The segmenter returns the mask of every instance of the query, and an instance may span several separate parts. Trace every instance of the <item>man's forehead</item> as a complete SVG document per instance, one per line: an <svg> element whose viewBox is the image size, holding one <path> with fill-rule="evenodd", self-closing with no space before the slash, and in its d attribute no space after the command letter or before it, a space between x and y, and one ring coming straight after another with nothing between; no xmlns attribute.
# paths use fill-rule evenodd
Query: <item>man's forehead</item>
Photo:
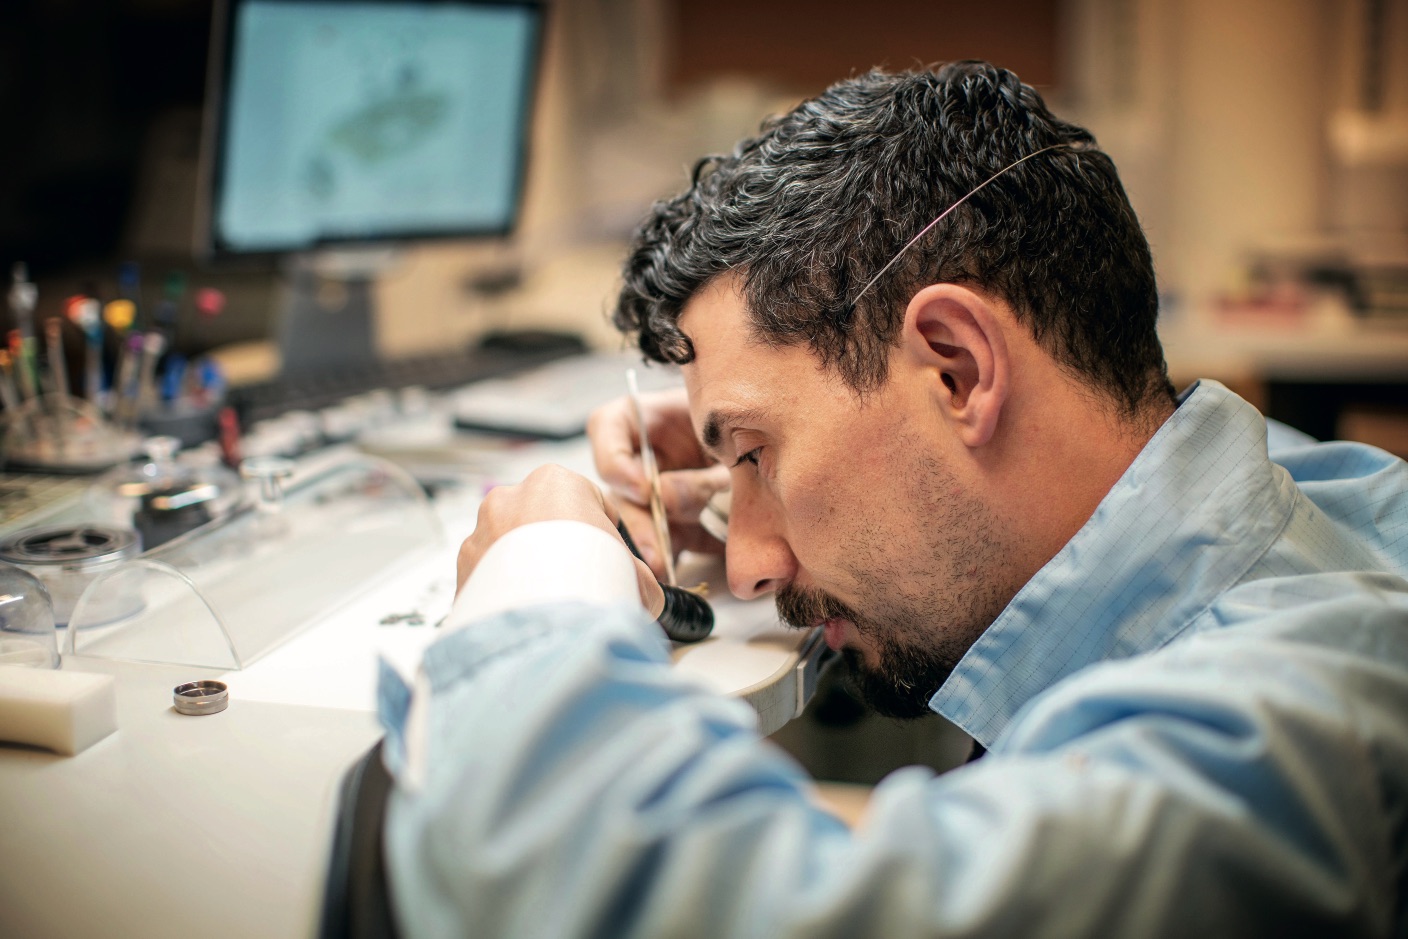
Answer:
<svg viewBox="0 0 1408 939"><path fill-rule="evenodd" d="M682 306L676 325L696 346L701 341L707 342L717 334L746 339L750 331L741 276L733 272L725 272L712 278L699 287Z"/></svg>
<svg viewBox="0 0 1408 939"><path fill-rule="evenodd" d="M757 374L764 348L751 340L737 275L725 274L714 278L698 290L685 304L676 325L691 344L693 359L682 366L696 431L702 440L709 424L708 415L720 401L730 399L748 384L748 376Z"/></svg>

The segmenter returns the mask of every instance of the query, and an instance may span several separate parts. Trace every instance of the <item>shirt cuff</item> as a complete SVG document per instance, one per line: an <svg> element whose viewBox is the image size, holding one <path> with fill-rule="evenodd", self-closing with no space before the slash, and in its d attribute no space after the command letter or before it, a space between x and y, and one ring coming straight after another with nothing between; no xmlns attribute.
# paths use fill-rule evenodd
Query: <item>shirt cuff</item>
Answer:
<svg viewBox="0 0 1408 939"><path fill-rule="evenodd" d="M442 627L447 630L459 629L476 620L519 607L552 602L575 601L597 604L641 603L634 559L619 538L581 521L551 520L527 524L509 531L488 548L457 597Z"/></svg>

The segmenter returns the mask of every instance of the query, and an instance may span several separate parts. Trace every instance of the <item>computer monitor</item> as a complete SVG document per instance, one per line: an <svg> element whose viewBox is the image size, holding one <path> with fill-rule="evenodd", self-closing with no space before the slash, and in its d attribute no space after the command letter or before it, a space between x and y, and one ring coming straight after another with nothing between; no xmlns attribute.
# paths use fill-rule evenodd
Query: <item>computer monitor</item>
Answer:
<svg viewBox="0 0 1408 939"><path fill-rule="evenodd" d="M207 118L210 134L209 210L202 231L209 254L287 253L355 243L506 234L513 226L520 203L542 12L539 3L470 0L230 0L219 22Z"/></svg>
<svg viewBox="0 0 1408 939"><path fill-rule="evenodd" d="M338 250L345 263L347 249L433 239L507 235L515 225L520 208L542 29L543 5L525 0L226 0L213 21L197 243L204 257L277 256L301 262L289 265L293 296L284 313L283 355L317 365L367 357L370 340L355 320L370 319L368 272L337 275L352 306L326 328L316 322L322 291L307 259Z"/></svg>

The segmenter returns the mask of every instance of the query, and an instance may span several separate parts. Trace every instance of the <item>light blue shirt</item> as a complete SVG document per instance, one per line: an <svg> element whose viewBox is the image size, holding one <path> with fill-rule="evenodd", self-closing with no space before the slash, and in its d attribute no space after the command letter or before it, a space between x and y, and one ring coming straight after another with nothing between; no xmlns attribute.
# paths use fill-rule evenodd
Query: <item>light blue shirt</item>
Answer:
<svg viewBox="0 0 1408 939"><path fill-rule="evenodd" d="M523 607L469 622L428 649L415 693L388 677L382 708L398 783L387 817L388 860L396 916L408 936L729 936L1408 935L1408 468L1392 456L1355 444L1318 445L1273 427L1273 462L1261 416L1219 385L1207 381L1193 388L1077 535L1031 580L967 654L931 704L990 748L987 758L940 776L916 767L892 774L875 791L866 825L855 833L809 802L805 774L757 733L748 707L689 685L672 673L659 631L631 604L563 602Z"/></svg>

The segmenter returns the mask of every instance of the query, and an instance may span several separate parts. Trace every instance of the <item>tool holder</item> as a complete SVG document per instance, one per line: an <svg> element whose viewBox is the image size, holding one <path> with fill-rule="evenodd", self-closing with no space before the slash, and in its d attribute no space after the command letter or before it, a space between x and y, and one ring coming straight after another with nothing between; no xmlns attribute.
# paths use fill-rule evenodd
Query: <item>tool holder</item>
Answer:
<svg viewBox="0 0 1408 939"><path fill-rule="evenodd" d="M104 470L129 460L140 451L141 437L136 432L124 429L106 419L97 407L84 399L68 395L47 394L29 399L13 411L8 409L0 417L0 463L10 469L34 470L55 473L91 473Z"/></svg>

